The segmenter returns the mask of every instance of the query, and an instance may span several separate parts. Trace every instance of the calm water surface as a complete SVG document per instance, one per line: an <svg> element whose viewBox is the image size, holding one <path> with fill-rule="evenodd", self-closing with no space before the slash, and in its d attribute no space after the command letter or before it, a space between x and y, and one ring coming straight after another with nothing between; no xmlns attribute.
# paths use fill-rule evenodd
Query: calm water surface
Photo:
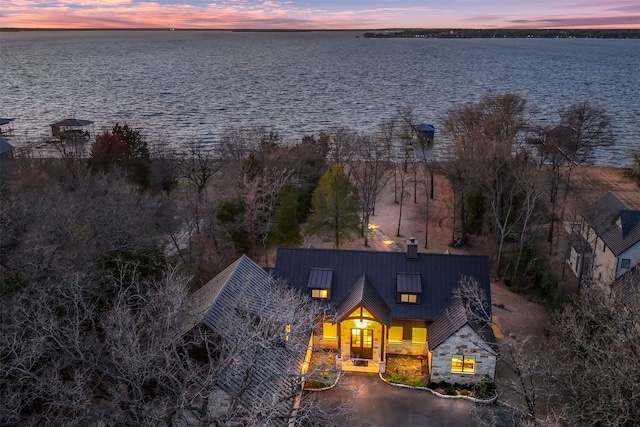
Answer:
<svg viewBox="0 0 640 427"><path fill-rule="evenodd" d="M126 122L141 130L152 141L177 145L192 138L214 143L226 128L264 124L290 140L340 124L362 131L375 131L378 122L393 115L399 106L412 106L419 121L438 125L447 110L466 102L476 101L486 92L515 92L527 99L531 120L542 123L554 122L559 107L587 99L612 114L618 145L597 150L595 161L601 165L622 165L630 149L640 144L640 40L550 39L361 39L356 32L248 33L180 31L95 31L87 32L34 32L0 33L0 92L3 98L0 117L15 117L15 142L34 140L50 132L46 126L67 116L93 120L97 131L108 128L115 122Z"/></svg>

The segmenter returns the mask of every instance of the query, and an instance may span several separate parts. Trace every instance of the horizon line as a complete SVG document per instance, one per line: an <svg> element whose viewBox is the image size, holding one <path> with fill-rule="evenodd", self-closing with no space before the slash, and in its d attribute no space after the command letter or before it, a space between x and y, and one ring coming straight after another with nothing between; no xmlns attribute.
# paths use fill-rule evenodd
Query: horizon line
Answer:
<svg viewBox="0 0 640 427"><path fill-rule="evenodd" d="M257 28L241 27L219 28L209 28L169 27L117 27L68 28L52 27L0 27L0 31L107 31L133 30L140 31L166 30L181 31L255 31L274 32L285 31L289 32L346 31L388 31L411 30L468 30L483 31L500 30L523 31L581 31L585 30L598 31L636 31L640 32L640 28L611 28L589 27L556 27L534 28L498 27L399 27L377 28L367 28L363 29L355 28L330 29L306 28Z"/></svg>

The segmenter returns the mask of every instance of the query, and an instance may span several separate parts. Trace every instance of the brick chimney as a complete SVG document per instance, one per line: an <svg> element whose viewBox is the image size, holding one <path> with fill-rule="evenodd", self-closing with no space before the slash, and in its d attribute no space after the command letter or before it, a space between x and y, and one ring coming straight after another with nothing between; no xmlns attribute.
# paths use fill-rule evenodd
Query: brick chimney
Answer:
<svg viewBox="0 0 640 427"><path fill-rule="evenodd" d="M407 242L407 254L406 252L407 259L417 259L418 249L418 245L416 240L414 237L410 237L408 241Z"/></svg>

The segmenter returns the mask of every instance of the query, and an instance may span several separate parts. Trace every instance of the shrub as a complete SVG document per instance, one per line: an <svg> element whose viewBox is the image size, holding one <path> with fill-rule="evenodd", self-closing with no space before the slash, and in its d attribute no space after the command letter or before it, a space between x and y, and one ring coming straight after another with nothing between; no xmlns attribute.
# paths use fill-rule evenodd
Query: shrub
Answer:
<svg viewBox="0 0 640 427"><path fill-rule="evenodd" d="M492 379L486 374L482 379L480 383L476 387L476 393L477 397L482 398L486 398L493 397L496 392L496 386Z"/></svg>

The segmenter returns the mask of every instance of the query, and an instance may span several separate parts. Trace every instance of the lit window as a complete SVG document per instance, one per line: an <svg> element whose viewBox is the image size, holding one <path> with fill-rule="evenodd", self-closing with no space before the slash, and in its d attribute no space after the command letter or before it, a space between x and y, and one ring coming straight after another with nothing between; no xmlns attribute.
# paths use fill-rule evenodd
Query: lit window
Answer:
<svg viewBox="0 0 640 427"><path fill-rule="evenodd" d="M475 356L456 354L452 355L451 372L454 373L466 373L473 374L475 371Z"/></svg>
<svg viewBox="0 0 640 427"><path fill-rule="evenodd" d="M350 313L348 317L356 317L361 318L359 317L366 318L374 318L373 314L368 310L364 307L359 307Z"/></svg>
<svg viewBox="0 0 640 427"><path fill-rule="evenodd" d="M389 342L402 342L403 334L403 327L399 326L391 326L389 330L389 339L388 337Z"/></svg>
<svg viewBox="0 0 640 427"><path fill-rule="evenodd" d="M621 268L627 269L630 268L630 259L621 259Z"/></svg>
<svg viewBox="0 0 640 427"><path fill-rule="evenodd" d="M401 302L406 303L417 303L417 295L415 294L406 294L402 293L400 298Z"/></svg>
<svg viewBox="0 0 640 427"><path fill-rule="evenodd" d="M285 327L285 341L289 341L291 330L291 324L286 324Z"/></svg>
<svg viewBox="0 0 640 427"><path fill-rule="evenodd" d="M337 337L337 324L327 323L323 323L323 338L328 339L336 339Z"/></svg>
<svg viewBox="0 0 640 427"><path fill-rule="evenodd" d="M427 328L412 328L412 343L417 344L422 344L426 343L427 332Z"/></svg>
<svg viewBox="0 0 640 427"><path fill-rule="evenodd" d="M312 296L313 298L324 299L328 299L328 290L326 289L312 289Z"/></svg>

